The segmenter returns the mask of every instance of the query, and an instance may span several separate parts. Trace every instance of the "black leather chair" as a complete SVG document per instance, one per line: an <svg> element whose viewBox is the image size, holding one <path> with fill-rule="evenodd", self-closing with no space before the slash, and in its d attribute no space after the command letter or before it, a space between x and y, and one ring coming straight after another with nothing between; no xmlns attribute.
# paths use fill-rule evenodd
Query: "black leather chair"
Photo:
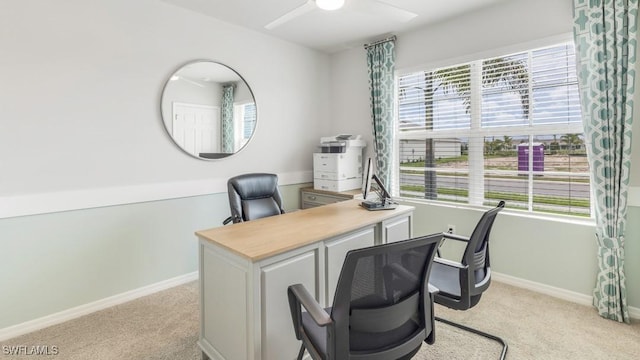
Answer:
<svg viewBox="0 0 640 360"><path fill-rule="evenodd" d="M418 352L423 342L432 344L435 339L433 309L433 296L427 281L437 247L442 238L442 234L435 234L403 241L349 251L346 256L337 285L332 307L323 309L302 284L289 286L288 291L289 302L296 338L303 342L297 359L302 359L305 348L313 359L365 360L384 360L409 359Z"/></svg>
<svg viewBox="0 0 640 360"><path fill-rule="evenodd" d="M461 261L457 262L442 258L438 255L435 259L429 280L430 284L437 287L439 291L435 295L435 302L452 309L461 310L466 310L475 306L479 301L483 292L488 289L491 281L491 275L489 249L489 241L491 229L497 214L504 208L505 202L501 200L496 207L485 212L479 221L470 237L444 233L444 240L448 239L466 242L466 246ZM508 346L504 340L498 337L436 316L436 320L461 329L477 334L496 341L503 345L500 360L505 358Z"/></svg>
<svg viewBox="0 0 640 360"><path fill-rule="evenodd" d="M251 173L237 176L229 179L227 183L231 216L224 220L223 224L227 224L232 221L235 223L252 220L275 215L283 214L282 198L278 186L278 178L276 174L260 173Z"/></svg>

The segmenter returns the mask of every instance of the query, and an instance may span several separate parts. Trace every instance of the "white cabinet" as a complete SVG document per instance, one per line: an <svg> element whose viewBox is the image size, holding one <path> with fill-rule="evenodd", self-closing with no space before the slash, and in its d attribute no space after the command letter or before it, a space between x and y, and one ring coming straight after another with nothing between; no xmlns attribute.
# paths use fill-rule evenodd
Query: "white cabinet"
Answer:
<svg viewBox="0 0 640 360"><path fill-rule="evenodd" d="M323 307L331 306L337 283L347 251L397 240L411 235L412 208L403 206L388 212L367 212L353 200L244 223L230 225L199 232L199 275L201 316L199 345L203 352L203 358L218 360L275 360L296 358L300 345L294 335L287 294L287 287L301 282ZM286 240L296 238L294 243Z"/></svg>
<svg viewBox="0 0 640 360"><path fill-rule="evenodd" d="M381 225L381 230L382 232L381 237L383 243L390 243L403 240L409 239L412 235L411 231L412 227L412 217L400 217L387 220L383 221Z"/></svg>
<svg viewBox="0 0 640 360"><path fill-rule="evenodd" d="M294 359L298 353L300 344L291 339L295 339L286 290L289 285L300 283L313 294L315 298L320 299L316 292L318 277L317 271L318 267L318 255L316 250L311 250L275 263L261 267L261 302L263 306L262 317L262 334L261 343L264 344L261 355L263 359Z"/></svg>
<svg viewBox="0 0 640 360"><path fill-rule="evenodd" d="M371 227L331 241L326 241L326 265L325 269L326 273L326 298L325 302L327 306L331 306L334 296L337 283L347 252L351 250L375 245L375 228Z"/></svg>
<svg viewBox="0 0 640 360"><path fill-rule="evenodd" d="M251 314L251 310L248 306L247 290L249 287L246 264L242 264L242 260L211 247L201 246L200 252L201 328L201 347L209 349L209 356L214 359L249 359L247 346ZM228 326L219 326L223 324Z"/></svg>

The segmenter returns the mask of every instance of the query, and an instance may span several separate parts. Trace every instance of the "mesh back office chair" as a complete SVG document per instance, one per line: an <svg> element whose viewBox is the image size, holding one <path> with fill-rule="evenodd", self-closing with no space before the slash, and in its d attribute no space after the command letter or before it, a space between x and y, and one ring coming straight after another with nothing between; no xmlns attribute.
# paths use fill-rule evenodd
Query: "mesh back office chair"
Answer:
<svg viewBox="0 0 640 360"><path fill-rule="evenodd" d="M278 178L276 174L260 173L251 173L237 176L229 179L227 183L231 216L224 220L223 225L231 222L236 223L276 215L283 214L284 210L282 206L282 198L278 188Z"/></svg>
<svg viewBox="0 0 640 360"><path fill-rule="evenodd" d="M461 262L456 262L436 256L429 279L430 284L437 287L439 291L435 295L435 302L452 309L461 310L469 309L478 303L483 292L488 289L491 279L489 248L489 239L492 226L497 214L504 208L505 202L501 200L496 207L485 212L479 221L470 237L466 237L447 233L443 234L444 238L467 242ZM499 342L503 347L500 358L504 359L508 347L505 341L499 337L437 317L438 321L463 329Z"/></svg>
<svg viewBox="0 0 640 360"><path fill-rule="evenodd" d="M305 348L313 359L367 360L410 359L420 348L423 341L432 344L434 340L433 294L427 281L437 247L442 238L442 234L435 234L403 241L354 250L347 253L336 288L333 307L322 309L310 293L300 283L287 288L296 339L303 340L298 359L302 359ZM410 254L409 267L402 266ZM302 312L301 306L307 310Z"/></svg>

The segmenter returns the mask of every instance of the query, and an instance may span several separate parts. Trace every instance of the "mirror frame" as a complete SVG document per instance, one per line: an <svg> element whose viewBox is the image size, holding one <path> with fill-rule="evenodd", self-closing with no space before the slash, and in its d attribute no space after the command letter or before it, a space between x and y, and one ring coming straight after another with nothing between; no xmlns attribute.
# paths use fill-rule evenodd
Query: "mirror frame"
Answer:
<svg viewBox="0 0 640 360"><path fill-rule="evenodd" d="M184 153L199 160L210 161L222 160L233 156L246 148L255 136L258 123L258 108L254 93L251 87L244 77L233 68L225 64L218 61L207 59L196 59L184 63L175 69L167 78L162 89L160 96L160 117L166 133L176 147L178 148ZM198 156L184 149L174 138L167 125L168 123L164 112L165 94L173 77L177 75L182 70L192 65L201 63L207 63L224 67L234 73L246 86L255 106L256 116L253 128L250 136L244 145L233 153L218 153L220 156L210 158ZM172 119L168 119L170 124ZM168 105L172 108L172 104Z"/></svg>

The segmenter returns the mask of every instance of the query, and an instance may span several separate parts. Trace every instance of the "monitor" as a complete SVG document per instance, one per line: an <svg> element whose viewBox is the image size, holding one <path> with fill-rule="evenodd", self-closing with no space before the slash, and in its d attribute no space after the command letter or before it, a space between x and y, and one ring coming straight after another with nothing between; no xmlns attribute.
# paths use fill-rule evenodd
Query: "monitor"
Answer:
<svg viewBox="0 0 640 360"><path fill-rule="evenodd" d="M368 158L367 165L365 169L363 180L362 188L363 200L367 200L370 194L371 190L371 185L373 174L373 162L371 158Z"/></svg>
<svg viewBox="0 0 640 360"><path fill-rule="evenodd" d="M380 178L373 172L373 162L371 158L368 159L362 190L364 202L361 202L361 206L369 210L380 210L393 209L397 207L397 205L392 199L389 193ZM377 199L371 198L371 192L374 187L377 195ZM371 185L375 182L375 186Z"/></svg>

